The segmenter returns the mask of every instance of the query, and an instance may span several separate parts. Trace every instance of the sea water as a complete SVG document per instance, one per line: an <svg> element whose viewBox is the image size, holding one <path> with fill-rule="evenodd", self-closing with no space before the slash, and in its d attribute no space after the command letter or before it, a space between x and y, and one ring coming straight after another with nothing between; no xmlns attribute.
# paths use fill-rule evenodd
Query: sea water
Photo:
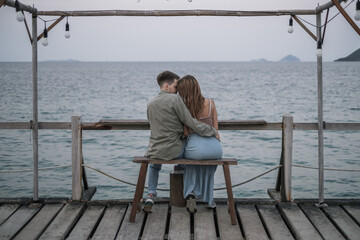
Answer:
<svg viewBox="0 0 360 240"><path fill-rule="evenodd" d="M294 118L294 122L317 122L317 66L315 62L286 63L276 62L103 62L77 62L73 63L59 62L40 62L38 76L39 122L71 122L71 115L80 114L83 122L96 122L102 119L146 119L146 105L160 91L156 81L157 74L165 70L170 70L181 76L191 74L199 81L203 95L215 100L219 120L264 120L268 122L281 122L283 114L290 113ZM132 163L132 157L145 154L150 131L132 131L83 131L83 152L85 164L92 166L117 178L136 183L140 164ZM238 165L231 167L232 183L237 184L262 173L278 165L281 153L281 131L224 131L220 131L224 157L238 158ZM323 63L324 122L360 122L360 63L336 63ZM29 122L32 118L32 82L31 63L0 63L0 122ZM360 169L360 131L324 131L325 168L350 169ZM28 169L33 167L32 138L30 130L0 130L0 171ZM39 168L71 164L71 130L39 130ZM325 171L325 198L360 198L360 172ZM71 167L39 171L39 197L71 197ZM317 131L300 131L294 131L293 148L293 164L316 167L318 160L318 138ZM107 177L90 169L86 169L89 185L98 187L94 199L117 199L132 198L135 188ZM0 197L33 197L33 172L0 173ZM292 190L292 198L318 198L318 170L293 167ZM251 182L233 189L235 197L267 197L267 189L275 187L277 170ZM169 173L172 169L172 165L164 165L160 175L159 188L169 188ZM224 178L220 166L215 175L215 188L224 187ZM215 191L215 197L226 197L226 191ZM159 192L159 196L168 196L169 192Z"/></svg>

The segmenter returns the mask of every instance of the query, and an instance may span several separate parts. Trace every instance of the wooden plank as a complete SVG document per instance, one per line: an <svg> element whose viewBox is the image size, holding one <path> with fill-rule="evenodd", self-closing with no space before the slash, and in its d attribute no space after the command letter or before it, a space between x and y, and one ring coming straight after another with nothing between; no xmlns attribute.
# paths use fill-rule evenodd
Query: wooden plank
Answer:
<svg viewBox="0 0 360 240"><path fill-rule="evenodd" d="M219 229L220 237L223 240L232 240L236 238L237 239L243 239L239 224L236 221L237 225L232 225L229 215L228 210L228 205L218 204L216 208L217 221Z"/></svg>
<svg viewBox="0 0 360 240"><path fill-rule="evenodd" d="M152 209L152 213L148 214L143 233L141 239L144 240L149 240L164 239L166 227L166 223L168 212L168 204L155 204Z"/></svg>
<svg viewBox="0 0 360 240"><path fill-rule="evenodd" d="M190 239L190 215L184 207L171 207L171 215L169 228L168 239L171 239L186 240Z"/></svg>
<svg viewBox="0 0 360 240"><path fill-rule="evenodd" d="M42 235L41 235L39 239L64 239L68 234L80 216L82 211L84 207L84 203L67 203L61 210Z"/></svg>
<svg viewBox="0 0 360 240"><path fill-rule="evenodd" d="M30 208L24 205L23 205L4 222L0 227L0 239L3 240L10 239L22 229L29 221L39 210L39 208Z"/></svg>
<svg viewBox="0 0 360 240"><path fill-rule="evenodd" d="M71 232L67 240L84 240L88 239L95 229L94 229L100 219L105 208L105 206L88 206L83 214Z"/></svg>
<svg viewBox="0 0 360 240"><path fill-rule="evenodd" d="M120 226L121 222L123 219L126 208L125 206L117 205L109 205L106 210L92 238L93 239L100 239L98 240L107 239L115 239L117 233Z"/></svg>
<svg viewBox="0 0 360 240"><path fill-rule="evenodd" d="M280 214L275 205L257 205L261 217L267 230L268 234L269 234L271 239L288 240L294 239L291 233L287 227Z"/></svg>
<svg viewBox="0 0 360 240"><path fill-rule="evenodd" d="M14 239L19 240L27 240L38 239L38 238L44 231L61 209L64 205L65 204L46 204L39 212L21 231Z"/></svg>
<svg viewBox="0 0 360 240"><path fill-rule="evenodd" d="M146 157L140 156L136 157L135 156L133 162L139 163L146 162L150 164L176 164L195 165L222 165L226 164L231 165L237 165L237 160L234 158L223 158L219 160L197 160L183 159L169 160L151 159Z"/></svg>
<svg viewBox="0 0 360 240"><path fill-rule="evenodd" d="M0 207L0 225L8 219L21 205L22 204L5 204L1 206Z"/></svg>
<svg viewBox="0 0 360 240"><path fill-rule="evenodd" d="M237 209L239 213L245 236L246 240L259 239L269 239L264 227L259 216L255 207L255 205L237 205Z"/></svg>
<svg viewBox="0 0 360 240"><path fill-rule="evenodd" d="M81 151L82 147L82 140L81 121L81 117L79 116L72 116L71 119L72 144L72 200L81 200L82 196L82 165L81 167L82 161L82 155Z"/></svg>
<svg viewBox="0 0 360 240"><path fill-rule="evenodd" d="M322 239L320 235L298 206L297 205L296 203L279 203L278 205L280 211L290 230L296 239L310 239L314 240L318 239Z"/></svg>
<svg viewBox="0 0 360 240"><path fill-rule="evenodd" d="M148 17L152 16L155 17L159 17L190 16L221 16L238 17L261 16L270 16L293 15L313 15L316 13L314 9L306 10L308 9L290 10L283 10L261 11L243 11L221 10L212 10L200 9L194 10L189 10L96 10L74 11L37 11L37 15L52 16L116 16L139 16Z"/></svg>
<svg viewBox="0 0 360 240"><path fill-rule="evenodd" d="M343 205L344 210L356 221L359 226L360 224L360 205Z"/></svg>
<svg viewBox="0 0 360 240"><path fill-rule="evenodd" d="M359 239L360 233L360 228L356 223L356 222L352 220L350 216L346 214L346 212L342 210L340 206L336 205L331 205L326 208L324 208L324 210L325 214L329 217L347 239Z"/></svg>
<svg viewBox="0 0 360 240"><path fill-rule="evenodd" d="M119 232L116 239L118 240L137 239L139 238L140 233L144 217L144 212L141 211L137 213L134 223L130 223L129 220L131 212L131 205L129 205L127 209L126 214L123 221L122 222Z"/></svg>
<svg viewBox="0 0 360 240"><path fill-rule="evenodd" d="M197 211L194 215L194 235L195 239L199 240L203 239L206 240L217 239L215 224L214 220L213 211L212 209L207 209L205 205L198 205L197 207Z"/></svg>
<svg viewBox="0 0 360 240"><path fill-rule="evenodd" d="M332 239L337 240L344 239L344 238L341 234L326 216L321 210L321 209L317 207L312 204L301 204L303 205L299 205L307 217L312 223L324 239L330 240Z"/></svg>

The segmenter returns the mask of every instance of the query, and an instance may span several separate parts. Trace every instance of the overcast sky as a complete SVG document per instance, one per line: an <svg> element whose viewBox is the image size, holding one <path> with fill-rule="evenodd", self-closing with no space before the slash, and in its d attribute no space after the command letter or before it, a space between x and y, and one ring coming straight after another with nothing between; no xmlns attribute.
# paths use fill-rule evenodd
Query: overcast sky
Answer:
<svg viewBox="0 0 360 240"><path fill-rule="evenodd" d="M54 60L75 59L83 61L249 61L262 58L272 61L277 61L289 54L295 55L303 61L316 61L316 43L294 20L294 30L292 34L287 33L289 16L272 17L117 17L73 17L69 18L71 38L65 39L64 34L66 19L59 23L54 29L49 32L49 44L46 48L38 41L39 60ZM313 9L319 4L325 4L330 0L254 0L250 1L230 0L176 0L108 0L104 1L84 0L22 0L23 4L34 5L39 10L112 10L116 9L141 10L149 10L210 9L233 10L280 10ZM31 61L31 45L24 24L17 21L14 8L6 7L0 7L0 61ZM360 48L360 37L340 14L327 25L323 49L323 61L332 61L338 58L346 56ZM351 3L346 10L353 19L356 1L349 0L341 6ZM315 25L315 16L300 16L311 23ZM45 25L39 18L38 29L40 35ZM330 11L329 19L339 12L334 6ZM31 29L31 15L25 14L27 20ZM55 18L50 16L42 16L47 21ZM315 33L315 28L305 23L307 27ZM325 11L322 15L324 23ZM359 26L360 22L355 22Z"/></svg>

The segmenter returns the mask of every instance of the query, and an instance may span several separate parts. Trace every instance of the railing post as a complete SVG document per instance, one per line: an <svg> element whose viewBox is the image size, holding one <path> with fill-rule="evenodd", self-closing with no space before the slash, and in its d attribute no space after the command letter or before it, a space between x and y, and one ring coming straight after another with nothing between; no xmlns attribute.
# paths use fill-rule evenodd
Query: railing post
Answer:
<svg viewBox="0 0 360 240"><path fill-rule="evenodd" d="M292 156L293 134L293 118L290 114L285 114L283 117L282 143L282 151L283 161L282 172L281 177L282 175L281 194L281 201L283 202L287 202L291 201L291 189L292 167Z"/></svg>
<svg viewBox="0 0 360 240"><path fill-rule="evenodd" d="M82 199L82 167L81 144L81 116L72 116L71 119L72 142L72 200L78 201Z"/></svg>

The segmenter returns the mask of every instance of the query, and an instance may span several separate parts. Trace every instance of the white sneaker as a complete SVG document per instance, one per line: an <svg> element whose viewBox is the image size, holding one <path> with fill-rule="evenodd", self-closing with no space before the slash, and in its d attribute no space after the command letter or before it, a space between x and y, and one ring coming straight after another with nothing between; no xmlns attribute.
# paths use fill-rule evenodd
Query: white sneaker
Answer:
<svg viewBox="0 0 360 240"><path fill-rule="evenodd" d="M157 196L154 194L148 194L147 198L144 204L144 208L143 206L142 210L147 213L151 213L152 208L154 204L154 198Z"/></svg>
<svg viewBox="0 0 360 240"><path fill-rule="evenodd" d="M208 209L212 209L216 208L216 203L213 199L210 205L209 203L207 206Z"/></svg>

